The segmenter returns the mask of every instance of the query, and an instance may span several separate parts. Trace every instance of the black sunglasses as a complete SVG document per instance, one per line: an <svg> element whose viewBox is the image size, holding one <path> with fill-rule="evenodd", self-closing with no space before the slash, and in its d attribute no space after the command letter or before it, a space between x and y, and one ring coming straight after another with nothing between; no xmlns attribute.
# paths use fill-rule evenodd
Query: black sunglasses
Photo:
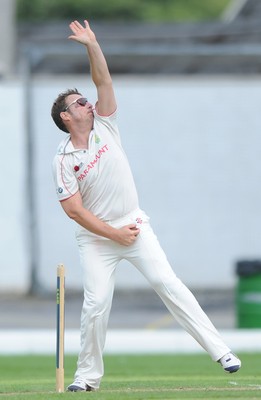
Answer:
<svg viewBox="0 0 261 400"><path fill-rule="evenodd" d="M87 98L82 97L80 98L79 98L75 100L67 106L64 110L64 112L68 110L70 106L76 103L80 105L81 106L85 106L88 101Z"/></svg>

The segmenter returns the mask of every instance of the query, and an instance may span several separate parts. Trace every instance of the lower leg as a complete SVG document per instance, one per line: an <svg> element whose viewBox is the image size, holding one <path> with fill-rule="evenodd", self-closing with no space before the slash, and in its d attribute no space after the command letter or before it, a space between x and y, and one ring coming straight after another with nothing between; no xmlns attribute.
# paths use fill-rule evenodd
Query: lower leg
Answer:
<svg viewBox="0 0 261 400"><path fill-rule="evenodd" d="M175 277L175 281L168 285L167 288L163 283L155 288L156 291L161 298L168 309L176 320L210 355L214 361L218 361L219 359L230 351L229 347L224 343L220 335L208 317L202 309L194 296L190 291L179 279Z"/></svg>
<svg viewBox="0 0 261 400"><path fill-rule="evenodd" d="M161 298L170 312L184 329L209 353L213 360L217 361L230 351L229 347L224 343L220 335L202 309L193 295L185 285L177 278L170 265L157 239L149 225L142 227L137 243L135 253L127 259L134 264L146 278L157 293Z"/></svg>
<svg viewBox="0 0 261 400"><path fill-rule="evenodd" d="M81 349L78 357L77 368L75 375L75 379L79 378L84 380L89 386L95 389L99 388L100 382L104 372L103 359L103 352L106 336L107 327L110 310L111 301L107 299L106 308L101 313L97 313L86 305L86 300L84 303L82 311L81 324Z"/></svg>
<svg viewBox="0 0 261 400"><path fill-rule="evenodd" d="M104 372L103 359L103 352L105 341L108 322L111 306L114 288L115 278L115 269L119 260L114 254L114 249L109 246L109 241L96 241L89 243L80 246L80 253L83 272L84 299L81 317L81 348L79 354L75 379L82 381L90 387L95 389L99 388L100 382Z"/></svg>

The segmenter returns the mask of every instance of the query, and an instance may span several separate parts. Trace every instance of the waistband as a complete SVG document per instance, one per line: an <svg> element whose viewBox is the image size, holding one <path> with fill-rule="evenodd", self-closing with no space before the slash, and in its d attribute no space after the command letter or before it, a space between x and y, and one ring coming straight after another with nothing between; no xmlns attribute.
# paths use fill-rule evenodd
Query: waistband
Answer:
<svg viewBox="0 0 261 400"><path fill-rule="evenodd" d="M138 218L145 214L141 209L138 208L119 218L112 220L104 221L108 224L114 227L118 227L123 226L130 223L135 223L137 218Z"/></svg>
<svg viewBox="0 0 261 400"><path fill-rule="evenodd" d="M117 219L104 221L106 223L111 226L115 228L120 228L123 226L130 224L135 224L139 227L141 227L144 222L148 222L149 218L144 211L139 208L137 208L129 213ZM87 230L80 226L79 225L76 231L76 237L78 237L82 235L92 237L97 237L97 235Z"/></svg>

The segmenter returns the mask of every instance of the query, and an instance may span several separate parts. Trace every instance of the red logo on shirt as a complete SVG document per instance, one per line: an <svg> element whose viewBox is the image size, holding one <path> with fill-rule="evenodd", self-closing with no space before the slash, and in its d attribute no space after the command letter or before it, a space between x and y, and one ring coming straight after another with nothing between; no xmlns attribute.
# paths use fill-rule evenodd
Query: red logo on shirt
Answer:
<svg viewBox="0 0 261 400"><path fill-rule="evenodd" d="M83 181L84 179L92 168L96 167L95 166L98 162L102 155L108 151L108 146L107 144L100 148L99 150L97 154L96 154L94 159L88 164L86 168L77 178L79 181ZM75 170L75 167L74 168Z"/></svg>

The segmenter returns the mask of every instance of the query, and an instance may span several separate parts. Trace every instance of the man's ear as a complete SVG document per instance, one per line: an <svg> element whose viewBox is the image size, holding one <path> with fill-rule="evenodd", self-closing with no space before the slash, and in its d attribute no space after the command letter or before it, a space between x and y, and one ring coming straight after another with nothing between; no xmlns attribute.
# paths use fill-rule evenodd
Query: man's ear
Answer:
<svg viewBox="0 0 261 400"><path fill-rule="evenodd" d="M70 118L67 112L62 112L61 111L60 116L63 121L68 121Z"/></svg>

